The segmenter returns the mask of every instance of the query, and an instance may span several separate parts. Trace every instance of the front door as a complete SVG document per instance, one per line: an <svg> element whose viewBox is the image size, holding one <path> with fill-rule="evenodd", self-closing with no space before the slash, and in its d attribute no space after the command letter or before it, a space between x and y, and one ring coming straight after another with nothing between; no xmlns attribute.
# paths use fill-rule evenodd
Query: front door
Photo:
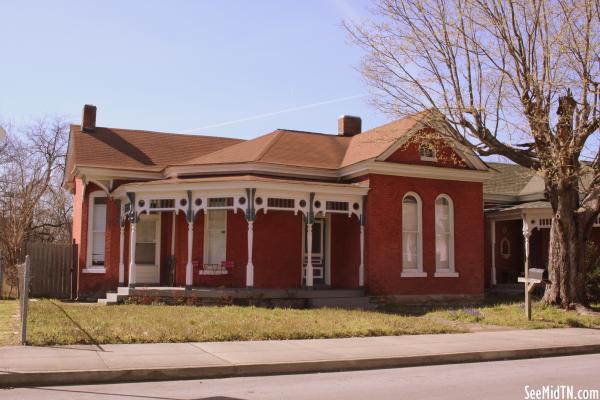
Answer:
<svg viewBox="0 0 600 400"><path fill-rule="evenodd" d="M204 263L214 268L218 268L222 262L226 260L227 228L227 210L209 210L206 216L206 228L205 232L206 236L205 247L205 258Z"/></svg>
<svg viewBox="0 0 600 400"><path fill-rule="evenodd" d="M321 285L325 284L326 262L326 248L325 244L326 232L326 218L316 218L312 227L312 255L313 277L313 285ZM308 261L307 234L306 225L304 225L304 244L303 267L303 282L305 285L306 267Z"/></svg>
<svg viewBox="0 0 600 400"><path fill-rule="evenodd" d="M136 228L136 250L135 254L136 268L136 279L138 284L154 285L158 285L160 281L160 243L160 215L156 214L142 214Z"/></svg>

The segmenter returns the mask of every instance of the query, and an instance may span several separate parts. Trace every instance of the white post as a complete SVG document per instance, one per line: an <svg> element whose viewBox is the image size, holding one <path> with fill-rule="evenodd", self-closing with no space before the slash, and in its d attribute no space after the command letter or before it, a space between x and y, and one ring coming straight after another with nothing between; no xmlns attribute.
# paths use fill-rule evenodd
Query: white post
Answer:
<svg viewBox="0 0 600 400"><path fill-rule="evenodd" d="M246 287L253 287L254 283L254 276L253 253L253 221L248 221L248 230L247 234L248 248L248 259L246 267Z"/></svg>
<svg viewBox="0 0 600 400"><path fill-rule="evenodd" d="M359 275L359 287L363 287L365 283L364 282L364 224L363 226L361 222L360 229L360 254Z"/></svg>
<svg viewBox="0 0 600 400"><path fill-rule="evenodd" d="M172 218L172 225L171 240L171 244L170 255L173 256L175 255L175 239L176 221L177 215L175 211L173 211Z"/></svg>
<svg viewBox="0 0 600 400"><path fill-rule="evenodd" d="M188 241L187 256L186 273L186 277L185 282L186 290L192 289L193 279L192 253L193 239L193 222L188 222L188 232L187 237Z"/></svg>
<svg viewBox="0 0 600 400"><path fill-rule="evenodd" d="M528 320L531 320L531 304L529 288L529 280L528 282L529 274L529 267L530 239L531 231L529 228L528 222L524 216L523 221L523 225L524 247L525 257L524 264L525 272L524 270L525 278L525 306L526 316Z"/></svg>
<svg viewBox="0 0 600 400"><path fill-rule="evenodd" d="M491 228L490 236L491 252L491 285L496 285L497 283L496 271L495 260L495 253L496 235L495 220L492 220L490 224Z"/></svg>
<svg viewBox="0 0 600 400"><path fill-rule="evenodd" d="M130 227L130 252L129 275L129 287L134 289L136 282L136 265L135 261L136 239L136 222L131 220Z"/></svg>
<svg viewBox="0 0 600 400"><path fill-rule="evenodd" d="M124 272L125 274L124 267L124 233L125 229L124 225L120 225L120 234L119 251L120 249L119 256L119 286L124 286Z"/></svg>
<svg viewBox="0 0 600 400"><path fill-rule="evenodd" d="M307 287L311 288L313 285L313 276L312 253L312 223L307 223L307 257L306 274L305 281Z"/></svg>

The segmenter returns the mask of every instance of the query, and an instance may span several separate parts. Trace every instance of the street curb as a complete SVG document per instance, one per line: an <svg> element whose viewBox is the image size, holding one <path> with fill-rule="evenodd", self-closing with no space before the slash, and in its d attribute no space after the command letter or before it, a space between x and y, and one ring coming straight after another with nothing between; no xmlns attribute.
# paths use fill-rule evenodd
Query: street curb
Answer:
<svg viewBox="0 0 600 400"><path fill-rule="evenodd" d="M28 372L0 372L0 388L19 387L134 382L218 378L306 373L332 372L409 367L448 364L509 360L600 353L600 344L588 345L566 346L527 349L499 350L396 357L337 360L251 364L197 367L176 367L137 369L117 369L77 371Z"/></svg>

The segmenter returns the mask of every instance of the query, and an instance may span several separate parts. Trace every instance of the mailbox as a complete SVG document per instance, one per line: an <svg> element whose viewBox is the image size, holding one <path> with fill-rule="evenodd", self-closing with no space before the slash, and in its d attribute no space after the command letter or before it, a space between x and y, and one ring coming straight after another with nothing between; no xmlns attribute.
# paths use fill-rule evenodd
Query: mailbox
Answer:
<svg viewBox="0 0 600 400"><path fill-rule="evenodd" d="M544 269L536 268L530 268L528 271L528 278L531 280L535 279L536 280L543 281L543 276L545 271Z"/></svg>

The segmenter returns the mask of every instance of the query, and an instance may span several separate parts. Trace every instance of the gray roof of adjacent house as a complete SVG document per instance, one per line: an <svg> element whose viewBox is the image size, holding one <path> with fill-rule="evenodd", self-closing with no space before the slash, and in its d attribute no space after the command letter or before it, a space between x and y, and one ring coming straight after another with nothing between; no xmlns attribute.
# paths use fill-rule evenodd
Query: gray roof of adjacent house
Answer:
<svg viewBox="0 0 600 400"><path fill-rule="evenodd" d="M488 202L509 203L533 201L544 199L544 182L542 178L533 171L529 169L515 164L492 162L487 162L487 165L496 173L491 178L484 182L484 199Z"/></svg>

